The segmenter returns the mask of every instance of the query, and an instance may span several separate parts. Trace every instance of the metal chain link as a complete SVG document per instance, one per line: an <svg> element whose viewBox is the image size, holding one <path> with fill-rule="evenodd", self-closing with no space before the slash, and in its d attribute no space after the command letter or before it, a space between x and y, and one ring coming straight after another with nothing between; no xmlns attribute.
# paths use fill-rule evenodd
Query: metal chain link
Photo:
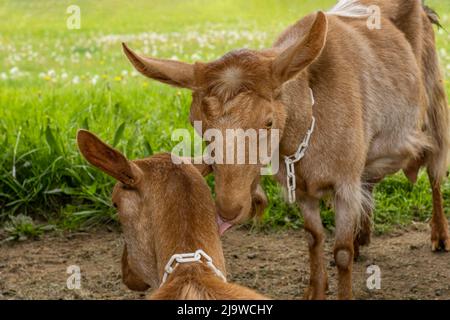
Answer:
<svg viewBox="0 0 450 320"><path fill-rule="evenodd" d="M287 185L288 199L289 203L294 203L296 199L296 193L295 195L296 186L295 163L301 160L304 156L309 145L311 136L314 130L316 121L314 116L312 116L312 121L311 125L304 138L302 142L299 146L295 154L290 156L285 156L285 160L287 179ZM311 93L312 105L316 104L315 103L314 97L311 87L310 89Z"/></svg>
<svg viewBox="0 0 450 320"><path fill-rule="evenodd" d="M206 261L206 265L219 277L226 283L226 279L222 272L213 264L212 258L200 249L193 253L174 254L171 258L167 264L165 268L165 272L160 286L162 286L166 281L168 277L176 268L179 264L188 263L193 263L197 262L202 263L202 257Z"/></svg>

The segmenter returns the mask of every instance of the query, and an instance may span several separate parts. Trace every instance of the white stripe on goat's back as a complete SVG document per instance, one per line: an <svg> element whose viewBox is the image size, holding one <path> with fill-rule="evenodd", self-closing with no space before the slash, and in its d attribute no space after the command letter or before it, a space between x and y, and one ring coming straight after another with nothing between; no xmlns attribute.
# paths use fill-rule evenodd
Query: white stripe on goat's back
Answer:
<svg viewBox="0 0 450 320"><path fill-rule="evenodd" d="M358 0L340 0L332 9L327 12L328 14L349 17L364 17L369 15L368 8L367 6L360 4Z"/></svg>

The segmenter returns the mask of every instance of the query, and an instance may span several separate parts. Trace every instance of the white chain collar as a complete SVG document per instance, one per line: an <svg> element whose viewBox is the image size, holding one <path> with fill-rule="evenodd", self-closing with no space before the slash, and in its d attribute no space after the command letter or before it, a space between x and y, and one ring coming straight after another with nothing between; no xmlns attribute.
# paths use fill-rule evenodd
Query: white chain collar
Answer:
<svg viewBox="0 0 450 320"><path fill-rule="evenodd" d="M288 199L289 203L294 203L296 199L296 193L295 195L296 188L295 163L301 160L304 156L309 145L310 139L315 127L315 121L316 121L314 116L312 116L312 121L311 125L304 138L302 142L299 146L295 154L288 156L284 156L285 160L287 179L287 183ZM311 88L309 88L311 93L312 105L313 107L315 103L313 92Z"/></svg>
<svg viewBox="0 0 450 320"><path fill-rule="evenodd" d="M166 281L168 277L175 269L179 264L188 263L203 263L202 258L205 260L207 266L220 278L227 283L226 278L220 270L214 265L211 257L206 254L203 250L200 249L193 253L174 254L171 258L167 264L165 268L165 272L160 286L162 286Z"/></svg>

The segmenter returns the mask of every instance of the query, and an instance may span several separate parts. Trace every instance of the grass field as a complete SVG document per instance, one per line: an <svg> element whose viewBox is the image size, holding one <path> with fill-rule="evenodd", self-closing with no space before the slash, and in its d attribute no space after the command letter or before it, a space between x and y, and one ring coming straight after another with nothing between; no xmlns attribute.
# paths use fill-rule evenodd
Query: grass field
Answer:
<svg viewBox="0 0 450 320"><path fill-rule="evenodd" d="M151 1L143 0L127 1L111 0L83 1L47 0L0 0L0 224L4 225L11 236L36 235L54 227L72 229L116 220L108 198L114 181L89 166L80 158L75 143L75 133L78 128L88 128L123 151L131 158L146 156L154 152L169 151L177 143L170 140L172 129L190 127L188 120L190 93L150 81L135 73L122 53L120 43L124 40L139 52L166 58L174 57L189 61L214 59L229 50L241 47L259 48L270 44L281 30L305 14L318 9L326 9L335 4L334 0L255 0L245 1L233 0ZM377 207L375 215L376 230L381 231L417 220L424 221L430 218L431 204L429 185L423 174L416 186L411 186L401 174L383 181L376 190ZM271 179L265 178L265 188L271 200L263 222L266 227L284 226L297 228L302 222L297 209L284 203L278 186ZM446 77L450 79L450 35L441 29L438 33L439 52ZM70 30L66 27L67 7L76 3L81 9L81 30ZM450 30L450 1L429 0L428 4L438 10L445 29ZM444 193L446 212L450 212L450 182L445 182ZM333 216L325 209L324 221L331 229ZM446 82L447 92L450 93L450 84Z"/></svg>

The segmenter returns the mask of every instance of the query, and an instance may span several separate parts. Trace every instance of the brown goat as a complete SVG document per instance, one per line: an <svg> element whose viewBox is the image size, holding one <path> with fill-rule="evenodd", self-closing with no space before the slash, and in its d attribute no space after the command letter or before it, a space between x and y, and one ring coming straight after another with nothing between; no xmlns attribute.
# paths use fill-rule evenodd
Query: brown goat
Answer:
<svg viewBox="0 0 450 320"><path fill-rule="evenodd" d="M225 282L205 263L188 263L178 265L164 283L165 266L174 254L191 253L201 249L211 257L213 265L225 275L225 263L217 226L215 207L209 189L200 172L208 174L208 167L200 165L197 169L191 164L174 164L170 154L159 154L146 159L130 161L118 151L111 148L90 132L81 129L77 136L78 146L83 156L92 164L117 180L112 197L114 205L117 209L125 240L125 245L122 258L122 271L124 283L132 290L144 291L150 287L157 289L150 295L149 299L180 300L205 300L210 299L227 300L268 299L263 296L247 288Z"/></svg>
<svg viewBox="0 0 450 320"><path fill-rule="evenodd" d="M190 116L192 121L202 121L204 129L214 128L223 132L228 128L266 128L280 130L280 162L295 153L315 117L316 125L304 158L295 164L296 196L305 220L305 228L310 235L310 285L304 297L312 299L324 299L327 286L327 278L323 255L324 232L320 216L319 200L328 194L334 198L336 227L334 255L338 271L338 296L342 299L352 298L352 283L351 279L353 260L358 254L360 245L368 244L370 240L373 199L372 192L374 185L388 175L403 170L409 179L414 182L421 167L426 167L432 187L433 209L431 238L432 250L450 250L450 240L447 220L444 214L440 187L446 171L449 140L449 120L447 102L435 46L433 24L437 17L418 0L341 0L337 6L327 13L320 12L308 15L283 32L271 48L259 51L246 49L234 51L213 62L192 64L139 56L124 45L124 52L138 71L151 78L168 84L193 90L193 99ZM234 225L245 220L250 216L252 199L259 182L259 165L231 165L215 164L214 169L217 207L222 220ZM380 28L369 28L363 6L377 5L381 10ZM279 181L286 185L286 169L282 166L278 175ZM311 102L311 90L315 99L314 108Z"/></svg>

